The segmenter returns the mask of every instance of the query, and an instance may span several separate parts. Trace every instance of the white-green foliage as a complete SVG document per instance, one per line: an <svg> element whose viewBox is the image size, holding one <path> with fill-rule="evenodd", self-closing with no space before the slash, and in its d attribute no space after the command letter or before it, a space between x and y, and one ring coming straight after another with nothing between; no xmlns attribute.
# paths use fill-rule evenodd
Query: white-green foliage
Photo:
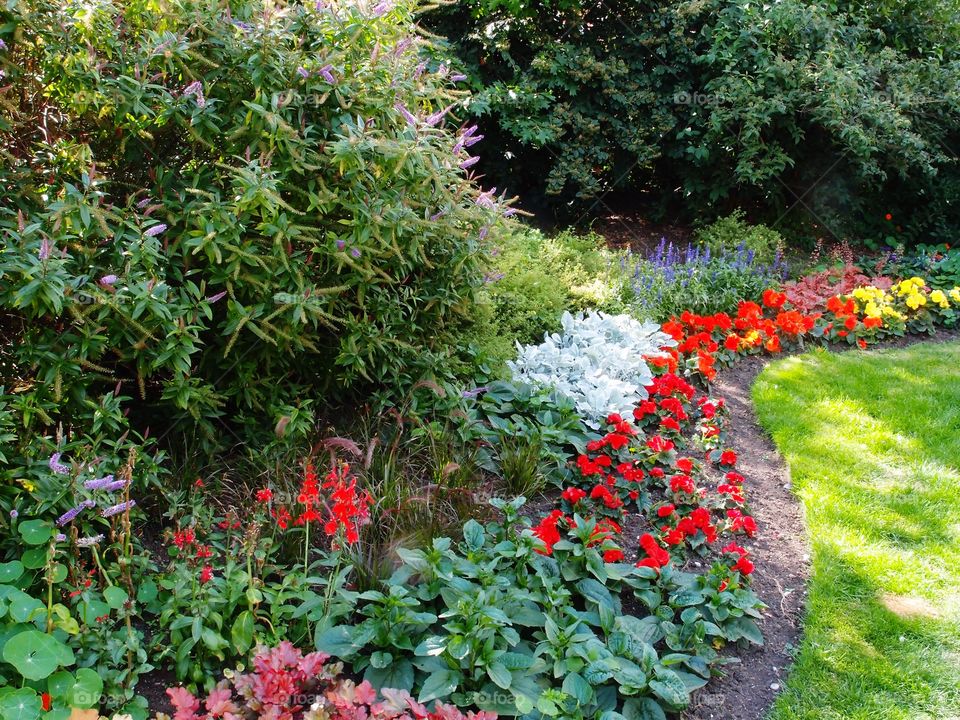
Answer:
<svg viewBox="0 0 960 720"><path fill-rule="evenodd" d="M675 341L654 323L638 321L627 315L611 315L600 312L573 315L566 313L562 316L562 333L547 334L540 345L518 345L518 358L508 363L515 381L551 387L573 399L585 422L596 428L601 419L613 412L628 413L637 401L646 398L645 386L652 380L652 373L643 356L658 354L662 348L675 345Z"/></svg>

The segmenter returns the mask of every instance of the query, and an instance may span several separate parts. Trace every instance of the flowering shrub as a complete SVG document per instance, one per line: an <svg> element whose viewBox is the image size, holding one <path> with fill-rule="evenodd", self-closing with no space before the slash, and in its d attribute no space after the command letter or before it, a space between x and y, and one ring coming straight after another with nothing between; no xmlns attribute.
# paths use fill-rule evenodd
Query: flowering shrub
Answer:
<svg viewBox="0 0 960 720"><path fill-rule="evenodd" d="M104 379L130 391L113 399L129 410L135 393L151 412L152 425L183 419L198 425L208 446L221 444L220 421L237 429L274 427L282 418L307 417L286 427L286 438L302 437L312 425L312 402L340 387L375 383L394 393L440 365L485 273L487 235L495 236L505 208L500 198L469 181L477 128L457 126L463 96L446 66L424 60L432 45L413 23L415 1L374 5L240 1L224 13L201 0L164 4L101 1L79 16L63 4L32 0L4 10L3 84L15 87L0 111L0 184L8 201L0 211L0 296L11 376L20 379L19 404L39 409L24 416L32 433L70 421L102 396Z"/></svg>
<svg viewBox="0 0 960 720"><path fill-rule="evenodd" d="M662 348L673 345L673 340L654 323L641 323L625 315L608 315L599 311L574 316L566 312L562 319L562 334L548 334L540 345L518 346L518 359L509 363L514 380L551 388L574 399L577 409L588 424L594 425L610 412L627 412L637 400L644 396L644 387L653 377L644 356L660 354Z"/></svg>
<svg viewBox="0 0 960 720"><path fill-rule="evenodd" d="M355 683L349 679L341 677L342 663L327 664L330 655L314 652L305 655L286 640L272 648L260 647L252 660L250 672L236 672L221 680L202 701L183 687L168 688L167 693L174 708L173 720L227 720L249 716L274 720L354 720L358 718L373 720L497 720L493 713L462 713L455 707L437 702L432 710L414 701L406 691L381 689L379 693L367 682ZM156 720L169 720L168 716L159 713Z"/></svg>

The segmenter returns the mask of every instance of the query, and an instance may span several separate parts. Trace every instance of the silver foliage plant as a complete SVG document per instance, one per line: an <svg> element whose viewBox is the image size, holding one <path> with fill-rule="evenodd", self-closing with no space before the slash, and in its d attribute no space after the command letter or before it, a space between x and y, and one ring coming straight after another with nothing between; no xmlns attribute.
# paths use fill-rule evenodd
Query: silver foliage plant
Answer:
<svg viewBox="0 0 960 720"><path fill-rule="evenodd" d="M538 345L518 345L518 358L509 364L515 381L553 388L573 399L585 422L595 429L609 413L628 414L636 402L646 398L645 386L650 385L653 375L643 356L660 354L663 348L676 346L674 339L660 330L660 326L651 322L640 322L627 315L613 315L592 311L585 314L572 315L568 312L562 316L562 333L545 334L544 342Z"/></svg>

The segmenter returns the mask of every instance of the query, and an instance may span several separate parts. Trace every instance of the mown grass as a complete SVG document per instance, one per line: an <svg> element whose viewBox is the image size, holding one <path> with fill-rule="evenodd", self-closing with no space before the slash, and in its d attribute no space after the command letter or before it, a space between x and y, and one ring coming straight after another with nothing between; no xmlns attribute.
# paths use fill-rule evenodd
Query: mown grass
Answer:
<svg viewBox="0 0 960 720"><path fill-rule="evenodd" d="M804 636L785 689L770 713L769 720L896 719L956 720L960 713L960 344L923 344L900 350L836 354L819 351L773 363L761 375L752 390L758 416L789 463L794 489L804 506L812 549L813 571Z"/></svg>

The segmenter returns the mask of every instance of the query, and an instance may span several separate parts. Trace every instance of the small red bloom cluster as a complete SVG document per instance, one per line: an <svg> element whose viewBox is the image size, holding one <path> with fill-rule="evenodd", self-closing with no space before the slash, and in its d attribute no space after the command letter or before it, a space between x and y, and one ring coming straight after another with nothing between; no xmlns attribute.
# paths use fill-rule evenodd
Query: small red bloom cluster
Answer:
<svg viewBox="0 0 960 720"><path fill-rule="evenodd" d="M292 520L294 525L305 526L311 523L323 522L323 529L327 536L334 536L342 531L344 540L350 545L359 541L359 527L369 519L369 510L373 500L368 492L357 487L357 479L351 473L349 464L340 464L329 472L321 485L313 465L307 462L304 472L304 476L296 502L299 512L295 518L285 506L270 507L270 513L280 530L287 530ZM273 503L273 491L265 487L256 493L257 500L262 503Z"/></svg>
<svg viewBox="0 0 960 720"><path fill-rule="evenodd" d="M173 532L170 544L177 549L177 556L191 569L200 568L198 578L201 585L205 584L213 579L213 566L208 562L213 556L213 548L198 541L195 528L187 527Z"/></svg>

